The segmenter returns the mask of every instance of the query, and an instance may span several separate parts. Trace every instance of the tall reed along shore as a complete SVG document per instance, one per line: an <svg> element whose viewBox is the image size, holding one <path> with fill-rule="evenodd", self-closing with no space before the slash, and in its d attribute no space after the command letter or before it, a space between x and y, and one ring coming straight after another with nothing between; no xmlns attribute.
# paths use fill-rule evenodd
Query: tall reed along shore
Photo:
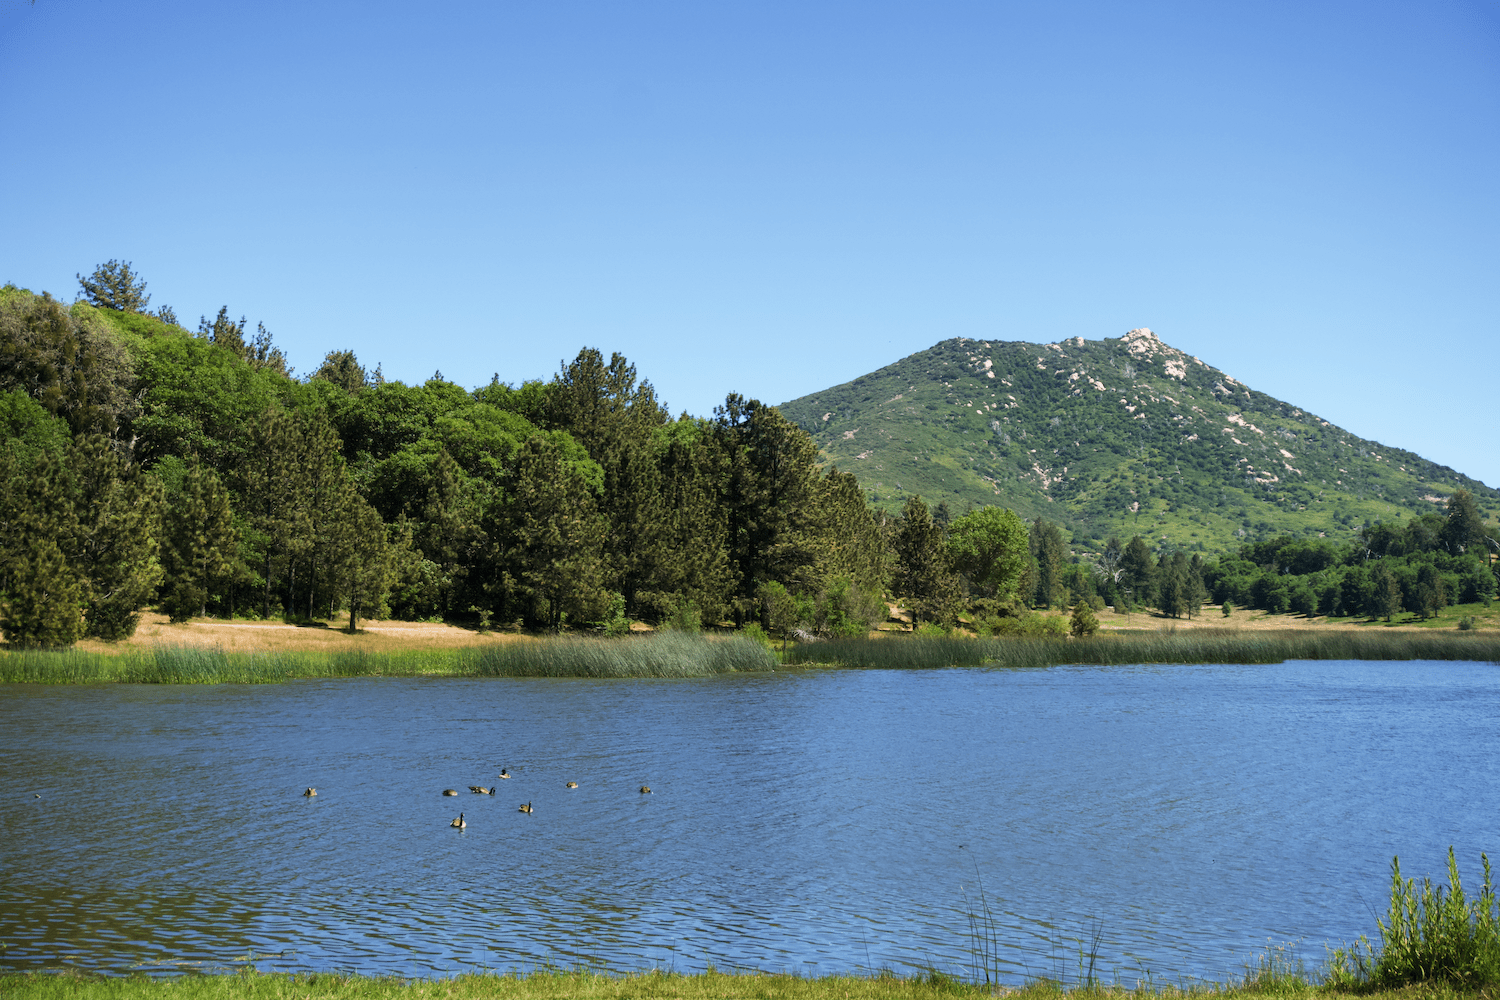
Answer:
<svg viewBox="0 0 1500 1000"><path fill-rule="evenodd" d="M1302 630L1241 632L1234 630L1201 629L1179 632L1097 634L1089 638L1032 637L976 639L951 637L904 637L888 639L846 639L804 644L787 651L787 665L834 665L853 668L912 669L976 666L1009 668L1042 667L1070 664L1097 665L1231 663L1271 663L1302 659L1389 660L1474 660L1500 663L1500 637L1486 633L1339 632Z"/></svg>
<svg viewBox="0 0 1500 1000"><path fill-rule="evenodd" d="M225 652L220 649L196 647L133 647L116 654L82 650L19 650L0 653L0 683L90 684L105 683L207 684L218 683L271 683L295 679L384 676L649 678L703 677L732 672L765 671L775 668L777 658L760 643L740 636L719 637L667 632L628 640L576 637L524 638L482 647L391 650Z"/></svg>
<svg viewBox="0 0 1500 1000"><path fill-rule="evenodd" d="M955 667L1032 668L1072 664L1109 666L1137 664L1270 663L1301 659L1394 660L1468 660L1500 663L1500 636L1488 633L1332 632L1302 630L1246 632L1200 629L1186 632L1101 634L1081 639L1054 637L988 638L899 636L807 642L791 647L782 658L751 638L670 632L616 639L569 636L515 639L503 643L457 648L228 651L210 647L131 646L114 653L91 650L8 650L0 654L0 683L88 684L95 683L271 683L295 679L381 676L679 678L791 668L929 669Z"/></svg>

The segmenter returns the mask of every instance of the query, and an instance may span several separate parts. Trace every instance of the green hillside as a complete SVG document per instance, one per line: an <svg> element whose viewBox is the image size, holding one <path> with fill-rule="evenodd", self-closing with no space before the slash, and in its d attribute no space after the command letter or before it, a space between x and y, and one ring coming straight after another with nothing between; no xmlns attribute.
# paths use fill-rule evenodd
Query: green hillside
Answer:
<svg viewBox="0 0 1500 1000"><path fill-rule="evenodd" d="M1095 548L1107 537L1140 534L1160 547L1222 553L1254 539L1280 534L1348 539L1364 523L1437 511L1458 487L1470 489L1490 524L1500 510L1500 492L1412 453L1362 439L1297 406L1271 398L1138 328L1120 337L1049 344L952 339L845 384L781 404L781 412L813 435L823 459L856 476L877 506L894 511L912 493L959 513L973 506L998 504L1065 524L1079 547Z"/></svg>

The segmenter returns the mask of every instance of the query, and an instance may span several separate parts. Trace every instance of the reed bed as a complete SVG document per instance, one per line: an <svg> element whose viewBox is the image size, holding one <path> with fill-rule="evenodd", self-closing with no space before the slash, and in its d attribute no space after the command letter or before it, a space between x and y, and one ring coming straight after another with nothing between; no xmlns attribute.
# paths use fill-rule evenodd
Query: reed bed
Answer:
<svg viewBox="0 0 1500 1000"><path fill-rule="evenodd" d="M744 637L709 638L682 632L664 632L651 637L620 640L565 637L462 651L465 676L588 677L608 678L629 677L700 677L732 672L772 670L776 664L775 657L759 643Z"/></svg>
<svg viewBox="0 0 1500 1000"><path fill-rule="evenodd" d="M1287 630L1283 632L1198 629L1179 633L1099 634L1089 638L1015 637L976 639L957 637L904 637L835 640L801 645L787 653L788 664L890 669L932 669L958 666L1043 667L1066 664L1121 665L1148 663L1272 663L1298 659L1393 660L1474 660L1500 663L1500 636L1470 632L1416 634L1375 632L1340 633Z"/></svg>
<svg viewBox="0 0 1500 1000"><path fill-rule="evenodd" d="M90 684L99 683L171 684L274 683L297 679L370 676L551 677L637 678L703 677L730 672L769 670L775 666L775 657L757 642L739 637L713 638L677 633L663 633L648 637L621 639L562 638L534 640L480 648L323 652L236 652L190 647L156 647L111 654L74 650L17 650L0 653L0 683Z"/></svg>

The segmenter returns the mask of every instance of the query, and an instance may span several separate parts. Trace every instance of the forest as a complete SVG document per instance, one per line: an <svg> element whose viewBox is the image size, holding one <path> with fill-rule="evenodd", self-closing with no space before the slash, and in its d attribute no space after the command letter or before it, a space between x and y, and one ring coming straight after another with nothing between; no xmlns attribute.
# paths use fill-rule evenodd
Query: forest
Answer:
<svg viewBox="0 0 1500 1000"><path fill-rule="evenodd" d="M0 294L0 628L12 647L62 647L88 636L114 641L131 635L148 605L178 621L205 615L306 621L389 617L552 632L589 629L620 635L632 620L673 627L736 626L807 637L861 635L888 617L887 599L899 600L921 628L944 630L963 618L982 632L1004 634L1057 628L1030 611L1036 606L1152 605L1169 614L1195 614L1208 598L1275 611L1376 615L1494 596L1483 526L1460 490L1448 513L1367 530L1354 551L1290 538L1253 545L1215 563L1112 538L1095 561L1070 554L1060 526L991 505L955 514L911 496L897 517L875 508L853 476L822 464L813 438L770 406L732 392L710 417L672 416L627 358L584 348L549 381L491 382L469 391L440 375L412 386L364 369L352 350L330 350L316 372L298 379L263 325L252 334L224 308L190 332L168 307L148 313L144 281L124 263L112 260L84 278L73 304L6 284Z"/></svg>

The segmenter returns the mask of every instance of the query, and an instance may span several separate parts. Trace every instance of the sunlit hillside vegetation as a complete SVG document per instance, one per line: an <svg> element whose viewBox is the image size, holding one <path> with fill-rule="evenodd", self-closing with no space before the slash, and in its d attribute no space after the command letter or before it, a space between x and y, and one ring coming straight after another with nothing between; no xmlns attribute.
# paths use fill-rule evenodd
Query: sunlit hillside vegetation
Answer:
<svg viewBox="0 0 1500 1000"><path fill-rule="evenodd" d="M895 512L911 494L958 511L993 502L1062 524L1075 548L1098 551L1110 536L1142 535L1157 546L1214 554L1280 535L1348 540L1364 526L1439 511L1456 489L1467 489L1490 524L1500 512L1500 493L1452 469L1356 436L1302 408L1273 398L1164 343L1148 330L1133 330L1121 337L1050 344L952 339L849 382L780 405L781 411L813 435L824 459L855 475L877 506Z"/></svg>

